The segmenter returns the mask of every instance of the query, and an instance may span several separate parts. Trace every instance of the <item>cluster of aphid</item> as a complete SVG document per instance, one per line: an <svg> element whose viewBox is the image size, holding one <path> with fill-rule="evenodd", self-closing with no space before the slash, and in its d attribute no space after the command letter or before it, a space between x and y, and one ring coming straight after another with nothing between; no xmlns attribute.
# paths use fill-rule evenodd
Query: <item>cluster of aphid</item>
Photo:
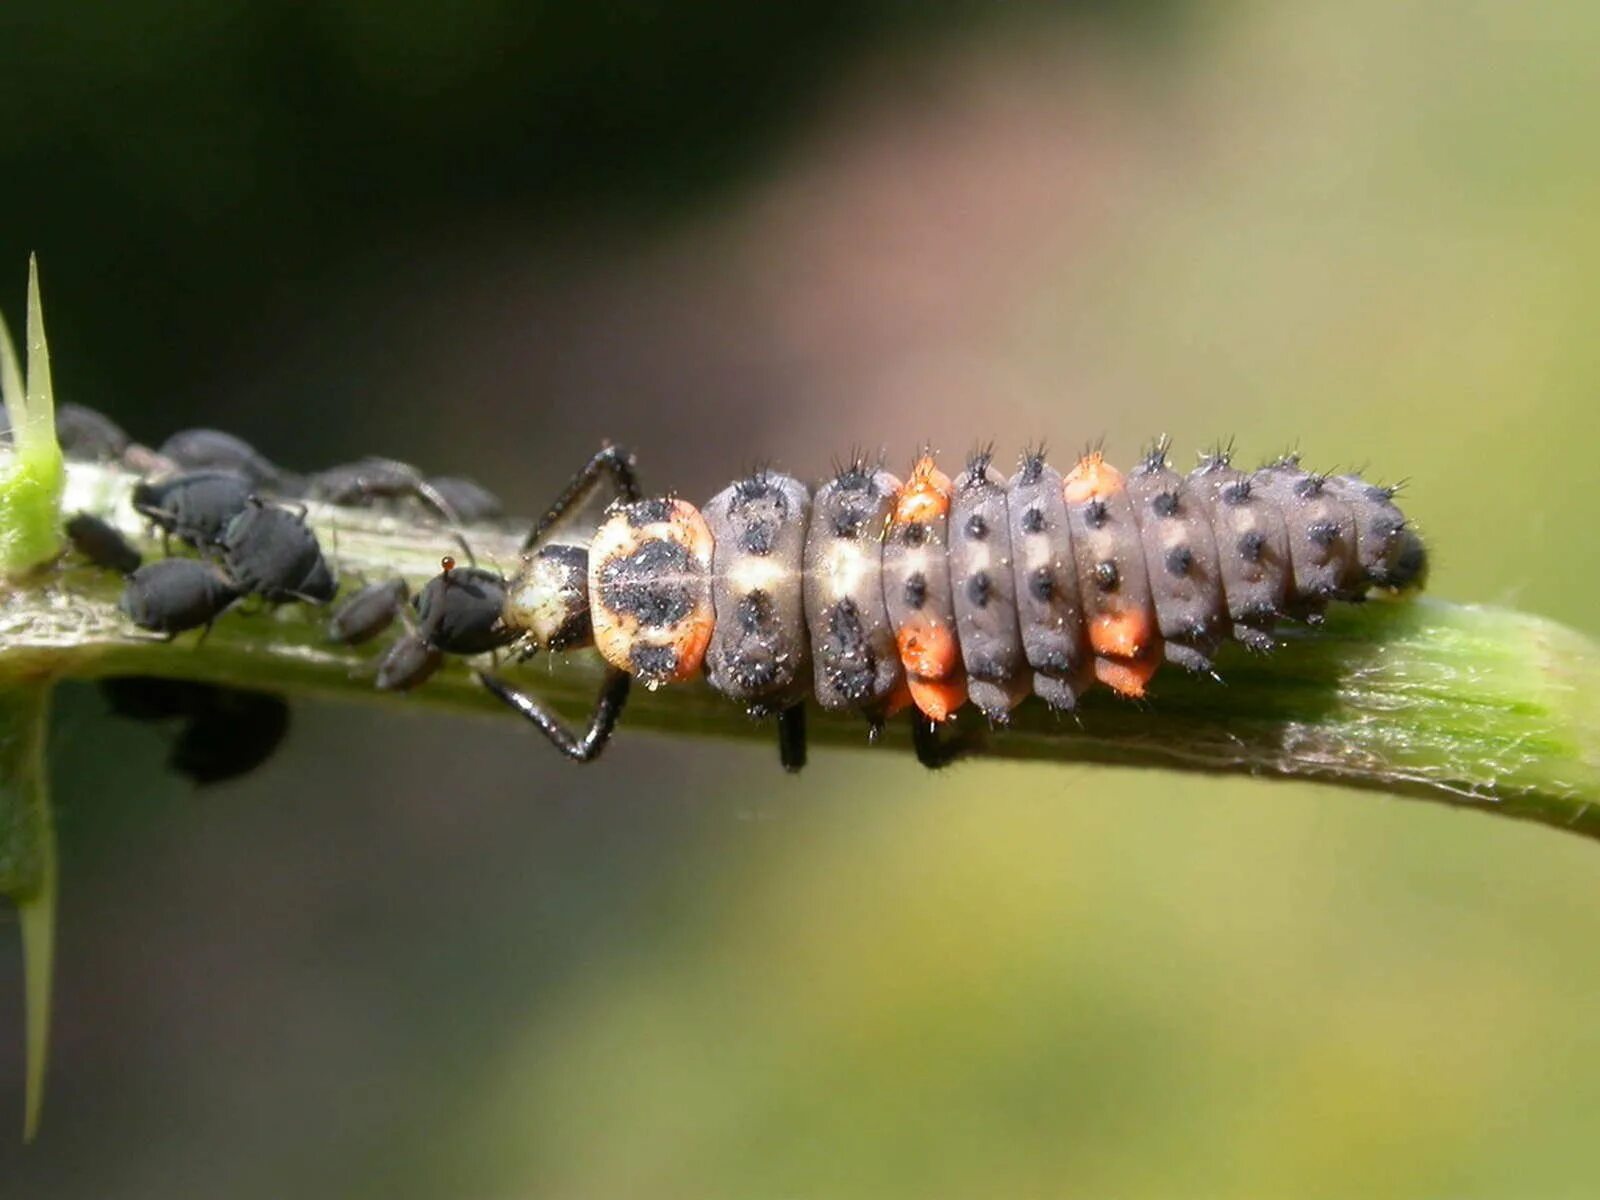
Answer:
<svg viewBox="0 0 1600 1200"><path fill-rule="evenodd" d="M804 702L861 714L875 731L894 713L909 710L919 760L938 767L969 747L939 731L967 701L998 726L1030 692L1056 710L1071 710L1096 683L1138 698L1163 662L1211 674L1213 654L1229 638L1266 651L1277 620L1319 621L1328 603L1422 584L1426 549L1394 503L1394 492L1351 475L1314 475L1292 457L1244 472L1221 450L1180 476L1160 443L1124 476L1096 453L1084 454L1064 476L1030 451L1008 479L980 452L951 480L924 454L905 481L857 457L812 491L792 476L761 470L731 485L700 510L678 497L641 498L629 456L613 447L597 454L528 533L519 570L511 576L448 559L415 599L416 619L381 661L378 685L403 689L424 681L447 655L474 657L505 650L514 659L593 643L610 667L586 731L575 733L539 702L483 669L479 681L575 760L591 760L607 743L634 677L651 688L700 676L756 716L776 716L783 765L795 770L805 761ZM166 470L139 483L135 505L163 530L200 550L201 559L170 559L132 572L123 606L138 624L168 633L206 623L240 595L323 604L338 587L301 515L263 496L308 495L342 504L413 495L456 527L493 506L487 494L449 496L443 482L382 459L309 477L294 492L241 442L213 432L189 432L156 451ZM354 644L388 627L407 596L401 580L363 587L332 618L332 636ZM606 481L617 497L586 544L557 540L555 532Z"/></svg>
<svg viewBox="0 0 1600 1200"><path fill-rule="evenodd" d="M154 451L131 443L116 425L92 410L66 405L58 431L67 456L119 460L143 475L132 491L132 507L169 541L176 538L199 556L168 556L148 564L112 527L86 513L71 518L67 530L75 545L95 562L129 575L120 607L139 627L171 635L210 624L233 604L250 595L270 604L331 602L339 590L338 579L296 500L308 499L346 506L414 496L453 524L499 514L499 501L470 480L426 477L406 464L373 457L303 477L281 470L236 436L200 428L175 434Z"/></svg>
<svg viewBox="0 0 1600 1200"><path fill-rule="evenodd" d="M76 550L96 565L127 575L120 608L138 627L170 636L212 624L227 608L252 595L267 604L328 604L340 590L337 576L296 502L302 498L348 506L414 498L454 525L497 517L500 501L474 482L456 477L427 477L405 464L372 457L302 477L280 469L236 436L205 428L176 433L154 451L136 443L108 417L84 406L64 404L57 411L57 436L68 459L119 463L139 473L131 506L160 531L170 552L173 539L194 551L193 555L170 554L150 563L116 528L88 512L70 516L65 529ZM281 698L269 694L175 680L123 676L101 682L114 713L144 721L182 721L170 765L200 783L214 782L244 773L268 757L287 730L288 710ZM330 637L352 644L376 635L393 619L408 593L398 578L358 592L330 620ZM415 681L413 673L379 679L390 687Z"/></svg>

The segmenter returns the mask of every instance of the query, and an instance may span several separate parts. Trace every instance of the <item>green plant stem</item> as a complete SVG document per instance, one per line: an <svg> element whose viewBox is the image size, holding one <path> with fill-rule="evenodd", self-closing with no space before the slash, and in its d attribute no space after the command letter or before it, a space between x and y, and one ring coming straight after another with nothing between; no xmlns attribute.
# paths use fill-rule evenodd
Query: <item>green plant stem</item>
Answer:
<svg viewBox="0 0 1600 1200"><path fill-rule="evenodd" d="M989 736L989 752L1001 757L1323 780L1456 804L1600 837L1600 650L1586 637L1542 619L1508 610L1459 606L1425 599L1338 607L1321 629L1285 628L1282 648L1260 657L1230 646L1219 664L1224 684L1169 668L1159 675L1148 703L1132 705L1102 691L1089 696L1076 720L1056 716L1030 700L1009 728ZM150 674L394 705L509 715L475 684L466 665L455 661L417 692L397 696L374 691L371 674L382 645L352 650L324 640L326 612L301 605L231 612L202 641L193 633L167 644L135 629L115 609L122 581L102 571L65 562L55 573L14 589L0 617L0 686L22 679ZM453 548L444 529L394 516L313 507L309 515L347 580L404 573L415 585L437 571L438 555ZM650 692L637 688L626 717L627 730L770 739L771 731L701 684ZM507 672L572 718L587 712L600 668L592 652L526 664ZM65 508L97 512L158 553L125 501L131 478L115 470L72 465ZM502 526L467 531L487 565L514 570L518 533ZM815 745L866 747L861 721L817 712L811 723ZM900 740L895 722L885 740Z"/></svg>
<svg viewBox="0 0 1600 1200"><path fill-rule="evenodd" d="M26 1076L24 1137L30 1141L36 1132L42 1104L45 1068L48 1057L50 999L53 968L57 867L54 829L50 811L45 746L53 686L49 681L15 682L0 691L0 895L10 896L17 906L24 957Z"/></svg>

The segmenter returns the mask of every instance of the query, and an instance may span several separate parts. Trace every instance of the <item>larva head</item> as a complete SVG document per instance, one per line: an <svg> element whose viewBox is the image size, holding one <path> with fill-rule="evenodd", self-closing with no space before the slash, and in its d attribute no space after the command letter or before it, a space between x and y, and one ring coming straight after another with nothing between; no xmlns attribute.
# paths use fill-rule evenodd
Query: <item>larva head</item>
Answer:
<svg viewBox="0 0 1600 1200"><path fill-rule="evenodd" d="M589 556L585 547L553 543L524 558L522 568L509 584L503 611L503 622L541 650L562 650L586 643L593 637L587 580Z"/></svg>
<svg viewBox="0 0 1600 1200"><path fill-rule="evenodd" d="M1401 530L1388 556L1388 570L1384 585L1399 591L1422 589L1426 585L1429 568L1429 555L1425 544L1418 533L1408 525Z"/></svg>

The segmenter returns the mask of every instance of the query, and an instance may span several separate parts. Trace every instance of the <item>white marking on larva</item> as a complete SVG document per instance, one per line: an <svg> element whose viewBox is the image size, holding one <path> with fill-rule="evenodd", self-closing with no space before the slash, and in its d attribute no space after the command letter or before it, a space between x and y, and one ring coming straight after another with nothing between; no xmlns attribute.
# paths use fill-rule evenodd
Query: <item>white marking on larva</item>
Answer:
<svg viewBox="0 0 1600 1200"><path fill-rule="evenodd" d="M988 547L980 545L969 549L970 557L968 564L968 569L970 573L989 570L991 563L991 553Z"/></svg>
<svg viewBox="0 0 1600 1200"><path fill-rule="evenodd" d="M1024 539L1024 561L1030 572L1054 565L1049 540L1043 536L1031 536Z"/></svg>
<svg viewBox="0 0 1600 1200"><path fill-rule="evenodd" d="M869 566L862 548L852 542L840 540L835 542L829 550L822 567L825 585L830 601L837 601L848 596L853 596L860 586Z"/></svg>
<svg viewBox="0 0 1600 1200"><path fill-rule="evenodd" d="M746 555L740 557L725 576L736 592L747 595L756 591L771 591L784 583L789 574L787 567L779 560L767 556Z"/></svg>

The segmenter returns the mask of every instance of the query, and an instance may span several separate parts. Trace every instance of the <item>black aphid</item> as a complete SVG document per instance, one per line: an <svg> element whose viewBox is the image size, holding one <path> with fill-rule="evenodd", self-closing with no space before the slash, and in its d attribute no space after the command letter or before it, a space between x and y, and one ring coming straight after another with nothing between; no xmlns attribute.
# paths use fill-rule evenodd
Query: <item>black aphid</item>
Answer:
<svg viewBox="0 0 1600 1200"><path fill-rule="evenodd" d="M494 572L475 567L458 568L453 559L445 558L441 573L428 581L414 601L418 619L418 632L431 647L450 653L464 655L480 654L506 646L516 638L518 631L507 627L501 618L507 592L506 580Z"/></svg>
<svg viewBox="0 0 1600 1200"><path fill-rule="evenodd" d="M458 523L460 518L449 499L438 491L415 467L400 461L378 457L368 457L349 464L342 464L313 474L307 481L307 497L342 506L369 505L377 501L419 498L448 521Z"/></svg>
<svg viewBox="0 0 1600 1200"><path fill-rule="evenodd" d="M142 566L129 577L118 607L139 627L156 632L175 634L210 624L243 594L233 581L215 564L188 558L167 558Z"/></svg>
<svg viewBox="0 0 1600 1200"><path fill-rule="evenodd" d="M141 553L113 526L90 513L79 512L66 522L66 532L76 551L96 566L130 575L142 565Z"/></svg>
<svg viewBox="0 0 1600 1200"><path fill-rule="evenodd" d="M443 662L443 651L429 644L420 633L412 632L393 643L379 662L376 680L377 687L383 690L406 691L418 686L432 676Z"/></svg>
<svg viewBox="0 0 1600 1200"><path fill-rule="evenodd" d="M130 437L115 422L96 410L81 405L66 403L55 406L56 435L64 456L69 459L81 461L110 461L119 458L129 445Z"/></svg>
<svg viewBox="0 0 1600 1200"><path fill-rule="evenodd" d="M164 531L197 548L204 548L216 543L231 521L245 510L255 488L246 477L234 471L197 471L174 474L155 480L142 480L134 486L131 499L134 509Z"/></svg>
<svg viewBox="0 0 1600 1200"><path fill-rule="evenodd" d="M404 579L396 578L367 585L345 600L333 613L328 623L328 640L354 646L370 640L387 628L401 611L409 595L409 589Z"/></svg>
<svg viewBox="0 0 1600 1200"><path fill-rule="evenodd" d="M283 472L250 445L236 436L214 429L198 428L176 432L162 444L158 452L185 470L228 470L242 475L257 485L272 488L282 480Z"/></svg>
<svg viewBox="0 0 1600 1200"><path fill-rule="evenodd" d="M223 564L241 592L259 595L272 603L299 601L327 604L337 592L337 580L332 567L324 557L315 534L306 523L303 514L253 499L229 522L219 541Z"/></svg>

